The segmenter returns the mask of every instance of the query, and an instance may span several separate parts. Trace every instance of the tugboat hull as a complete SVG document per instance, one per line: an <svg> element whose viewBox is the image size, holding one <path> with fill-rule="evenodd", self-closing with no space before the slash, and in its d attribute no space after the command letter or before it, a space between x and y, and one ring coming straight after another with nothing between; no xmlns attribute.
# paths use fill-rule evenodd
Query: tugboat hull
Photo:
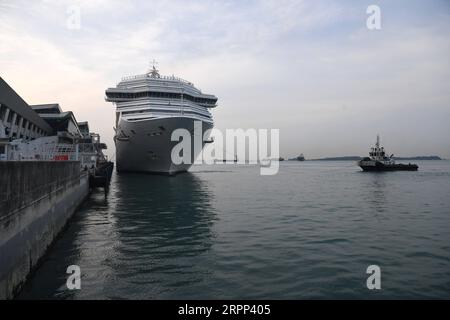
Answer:
<svg viewBox="0 0 450 320"><path fill-rule="evenodd" d="M363 171L381 172L382 171L417 171L419 167L415 164L384 164L379 162L367 164L363 163L363 161L361 161L357 164L362 168Z"/></svg>

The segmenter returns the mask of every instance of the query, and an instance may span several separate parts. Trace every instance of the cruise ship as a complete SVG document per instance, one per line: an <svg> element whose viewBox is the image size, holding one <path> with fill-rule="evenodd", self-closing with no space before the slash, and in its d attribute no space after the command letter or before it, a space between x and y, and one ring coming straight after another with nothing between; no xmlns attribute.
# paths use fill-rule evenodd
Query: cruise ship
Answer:
<svg viewBox="0 0 450 320"><path fill-rule="evenodd" d="M217 107L217 97L209 94L204 94L190 82L174 76L162 76L153 64L151 69L145 74L123 78L115 87L106 89L106 101L113 102L116 106L116 122L114 139L116 147L116 167L118 172L140 172L166 174L171 175L188 170L201 151L194 147L194 122L199 121L202 125L201 137L195 137L201 139L202 147L209 141L204 140L204 132L213 127L213 119L209 109ZM187 129L191 134L191 161L187 163L176 164L172 162L171 154L173 148L180 141L171 141L172 132L180 128Z"/></svg>

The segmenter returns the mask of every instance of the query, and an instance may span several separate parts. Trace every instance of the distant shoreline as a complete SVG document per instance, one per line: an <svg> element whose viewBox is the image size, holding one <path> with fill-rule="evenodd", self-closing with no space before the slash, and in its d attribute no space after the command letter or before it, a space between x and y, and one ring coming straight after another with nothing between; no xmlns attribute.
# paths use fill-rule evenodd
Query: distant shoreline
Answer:
<svg viewBox="0 0 450 320"><path fill-rule="evenodd" d="M357 161L362 159L364 157L356 156L342 156L340 157L329 157L314 159L308 159L305 161ZM394 157L395 160L403 161L416 160L414 161L427 160L445 160L438 156L433 155L431 156L424 156L404 157Z"/></svg>

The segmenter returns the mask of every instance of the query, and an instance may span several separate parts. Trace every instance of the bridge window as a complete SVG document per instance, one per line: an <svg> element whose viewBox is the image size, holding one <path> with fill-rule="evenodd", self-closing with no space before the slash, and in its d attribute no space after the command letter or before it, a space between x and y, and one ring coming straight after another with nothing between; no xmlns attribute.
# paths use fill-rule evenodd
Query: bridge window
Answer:
<svg viewBox="0 0 450 320"><path fill-rule="evenodd" d="M130 99L141 98L146 97L159 98L172 99L176 99L180 100L183 96L179 93L169 92L164 92L144 91L146 92L130 93L120 93L122 92L109 93L107 94L109 98ZM202 98L194 97L185 93L182 98L197 103L202 103L215 104L217 99Z"/></svg>

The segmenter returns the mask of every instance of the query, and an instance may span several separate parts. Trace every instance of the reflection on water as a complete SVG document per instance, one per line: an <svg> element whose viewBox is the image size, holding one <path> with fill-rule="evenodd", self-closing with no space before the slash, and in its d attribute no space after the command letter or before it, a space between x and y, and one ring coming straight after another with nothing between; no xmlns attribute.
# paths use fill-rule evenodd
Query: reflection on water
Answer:
<svg viewBox="0 0 450 320"><path fill-rule="evenodd" d="M142 290L143 297L148 297L147 285L157 286L162 285L169 291L183 285L187 285L200 281L207 275L208 271L198 267L197 261L202 260L199 256L210 248L212 235L211 226L214 221L214 214L211 208L210 203L212 196L204 182L192 174L187 173L176 177L155 176L132 174L118 175L112 197L117 199L111 208L116 220L117 240L115 251L116 258L113 266L115 275L122 279L129 279L127 284L132 284L136 291ZM165 293L155 290L149 290L154 294L160 295ZM176 276L182 273L182 277Z"/></svg>
<svg viewBox="0 0 450 320"><path fill-rule="evenodd" d="M175 177L154 176L142 175L118 175L114 192L113 198L117 199L111 208L116 220L116 227L118 231L118 239L125 245L135 246L140 250L142 246L154 249L163 246L167 248L176 250L177 245L181 243L190 245L191 251L176 252L177 255L187 255L207 250L211 243L210 239L212 236L210 228L213 222L214 218L210 203L213 196L200 179L189 173Z"/></svg>
<svg viewBox="0 0 450 320"><path fill-rule="evenodd" d="M362 189L365 194L367 201L367 205L371 206L375 209L377 213L381 213L385 212L386 196L386 190L388 187L386 183L386 179L389 179L384 172L361 172L362 175L365 175L365 185L362 186Z"/></svg>
<svg viewBox="0 0 450 320"><path fill-rule="evenodd" d="M63 255L63 261L50 259L39 273L46 274L46 281L37 280L29 282L19 298L30 298L39 287L41 297L57 296L61 298L93 298L97 297L120 298L130 297L141 298L158 298L182 285L187 285L201 281L210 271L199 264L202 254L210 249L213 236L211 228L215 218L210 203L213 196L202 180L189 172L175 177L157 176L133 174L115 175L112 180L110 192L106 200L101 192L94 193L77 214L64 236L53 249L52 256ZM80 265L82 272L82 291L68 291L65 286L65 268L70 264Z"/></svg>

